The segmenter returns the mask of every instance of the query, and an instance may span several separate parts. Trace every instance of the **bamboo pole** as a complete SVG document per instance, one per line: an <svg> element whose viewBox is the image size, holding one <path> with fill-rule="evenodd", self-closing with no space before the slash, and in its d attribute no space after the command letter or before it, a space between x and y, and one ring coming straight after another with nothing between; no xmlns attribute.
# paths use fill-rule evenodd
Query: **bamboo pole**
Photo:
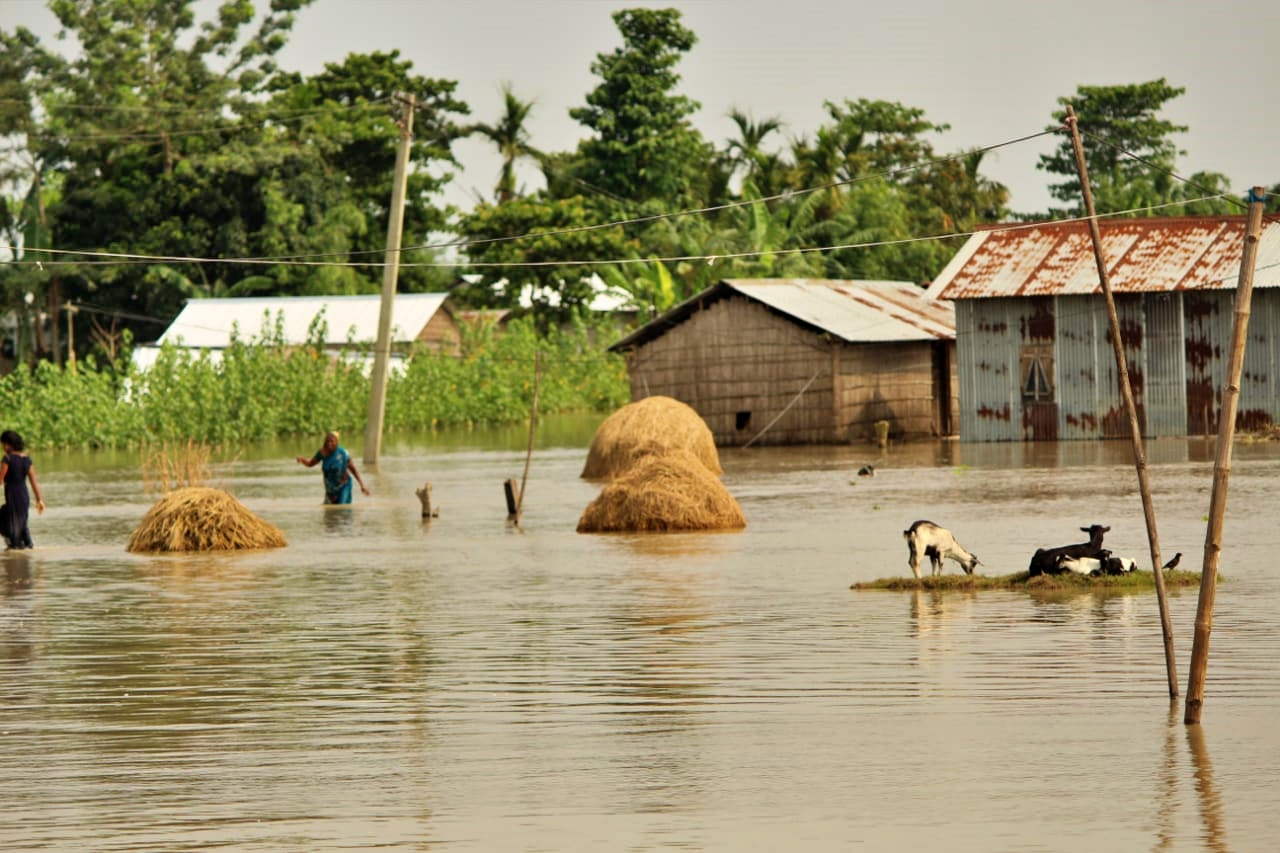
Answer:
<svg viewBox="0 0 1280 853"><path fill-rule="evenodd" d="M526 459L519 492L516 498L514 520L517 525L520 523L523 500L533 451L539 398L540 374L540 363L541 359L540 350L535 350L535 365L528 440Z"/></svg>
<svg viewBox="0 0 1280 853"><path fill-rule="evenodd" d="M390 204L377 341L375 346L368 416L365 435L363 460L366 466L377 468L380 455L386 394L393 302L398 280L405 201L416 97L411 93L401 97L402 115L391 199Z"/></svg>
<svg viewBox="0 0 1280 853"><path fill-rule="evenodd" d="M1194 633L1189 679L1184 714L1184 724L1194 725L1200 722L1216 591L1216 580L1219 561L1240 383L1247 339L1247 329L1251 306L1251 296L1262 223L1264 192L1261 187L1254 187L1249 194L1249 207L1234 309L1234 321L1226 382L1222 390L1219 426L1209 513Z"/></svg>
<svg viewBox="0 0 1280 853"><path fill-rule="evenodd" d="M1176 661L1155 516L1150 489L1142 435L1128 370L1114 298L1110 283L1076 115L1072 106L1067 106L1066 124L1069 129L1099 277L1107 308L1109 325L1119 377L1120 390L1128 413L1135 466L1143 505L1162 629L1169 693L1171 700L1178 696Z"/></svg>

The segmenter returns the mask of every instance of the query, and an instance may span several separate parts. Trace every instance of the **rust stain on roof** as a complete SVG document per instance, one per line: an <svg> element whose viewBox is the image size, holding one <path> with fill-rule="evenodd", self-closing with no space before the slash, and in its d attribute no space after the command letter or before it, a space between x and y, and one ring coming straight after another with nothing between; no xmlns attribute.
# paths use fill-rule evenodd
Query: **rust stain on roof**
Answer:
<svg viewBox="0 0 1280 853"><path fill-rule="evenodd" d="M1101 293L1101 283L1086 221L996 226L973 235L929 289L929 296L945 299L1049 295L1084 295ZM1246 225L1244 216L1221 216L1098 220L1110 286L1116 294L1235 288L1238 280ZM1265 217L1254 279L1254 287L1280 287L1280 216Z"/></svg>

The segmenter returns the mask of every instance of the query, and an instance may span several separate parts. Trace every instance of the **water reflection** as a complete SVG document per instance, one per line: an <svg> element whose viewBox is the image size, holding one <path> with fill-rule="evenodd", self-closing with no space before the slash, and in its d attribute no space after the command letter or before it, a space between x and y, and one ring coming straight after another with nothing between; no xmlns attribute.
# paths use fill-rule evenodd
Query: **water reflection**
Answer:
<svg viewBox="0 0 1280 853"><path fill-rule="evenodd" d="M340 506L326 505L321 508L323 514L325 534L350 536L354 529L354 509L350 506Z"/></svg>
<svg viewBox="0 0 1280 853"><path fill-rule="evenodd" d="M1221 797L1215 785L1213 769L1210 759L1203 725L1185 725L1186 737L1194 771L1195 788L1199 805L1202 828L1202 839L1207 849L1227 853L1226 832Z"/></svg>
<svg viewBox="0 0 1280 853"><path fill-rule="evenodd" d="M0 557L5 563L5 595L9 596L20 590L25 590L32 583L31 566L31 556L29 552L20 550L16 551L11 550L3 553Z"/></svg>

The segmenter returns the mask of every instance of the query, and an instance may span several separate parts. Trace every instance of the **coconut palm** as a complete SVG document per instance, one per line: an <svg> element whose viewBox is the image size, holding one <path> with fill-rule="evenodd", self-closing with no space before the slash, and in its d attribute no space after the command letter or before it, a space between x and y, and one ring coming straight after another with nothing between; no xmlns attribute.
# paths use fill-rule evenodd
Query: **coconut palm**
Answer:
<svg viewBox="0 0 1280 853"><path fill-rule="evenodd" d="M465 130L466 135L477 133L492 141L497 147L502 158L502 164L495 190L495 199L500 204L509 201L517 195L515 167L519 160L529 158L541 161L543 153L530 144L527 122L534 106L534 101L522 101L515 95L511 82L502 84L504 103L503 113L496 124L476 123L468 126Z"/></svg>

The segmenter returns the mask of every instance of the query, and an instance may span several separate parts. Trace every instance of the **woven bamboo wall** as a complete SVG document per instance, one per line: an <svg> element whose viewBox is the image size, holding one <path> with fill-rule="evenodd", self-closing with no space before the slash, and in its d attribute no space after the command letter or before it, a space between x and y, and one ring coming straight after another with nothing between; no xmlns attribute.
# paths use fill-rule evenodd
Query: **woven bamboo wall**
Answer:
<svg viewBox="0 0 1280 853"><path fill-rule="evenodd" d="M941 431L934 390L933 347L928 342L899 342L845 346L841 354L839 422L846 426L846 440L872 439L875 435L874 423L881 419L890 421L890 435L896 438L938 435Z"/></svg>
<svg viewBox="0 0 1280 853"><path fill-rule="evenodd" d="M640 346L629 359L632 399L664 394L689 404L704 418L720 447L746 444L815 444L860 440L873 434L873 421L888 416L898 437L936 434L930 343L849 345L828 340L753 301L732 296L709 305L663 335ZM833 374L841 378L833 387Z"/></svg>

